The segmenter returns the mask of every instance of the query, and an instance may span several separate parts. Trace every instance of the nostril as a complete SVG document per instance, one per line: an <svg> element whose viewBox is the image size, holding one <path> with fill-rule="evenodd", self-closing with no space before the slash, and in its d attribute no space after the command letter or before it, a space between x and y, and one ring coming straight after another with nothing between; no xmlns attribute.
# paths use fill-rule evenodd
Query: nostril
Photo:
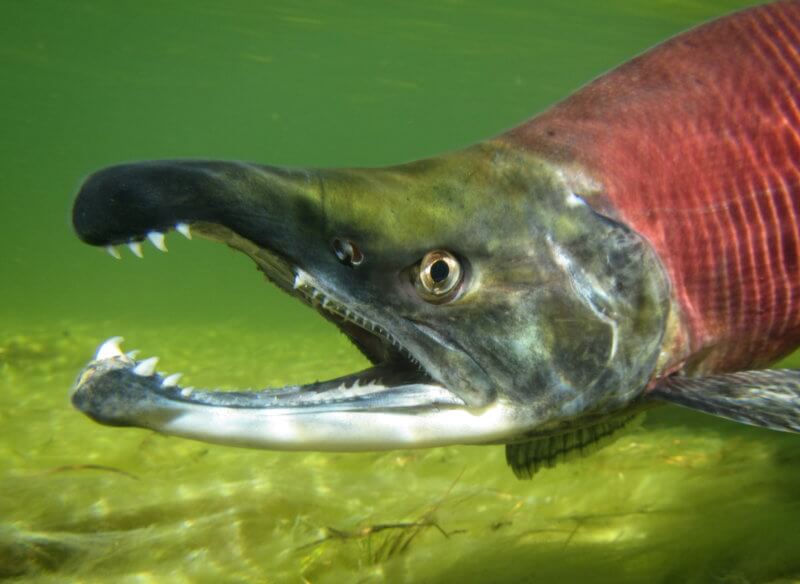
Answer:
<svg viewBox="0 0 800 584"><path fill-rule="evenodd" d="M351 240L339 238L335 238L333 241L333 246L334 252L338 260L344 265L351 267L355 267L361 264L364 260L364 256L360 249Z"/></svg>

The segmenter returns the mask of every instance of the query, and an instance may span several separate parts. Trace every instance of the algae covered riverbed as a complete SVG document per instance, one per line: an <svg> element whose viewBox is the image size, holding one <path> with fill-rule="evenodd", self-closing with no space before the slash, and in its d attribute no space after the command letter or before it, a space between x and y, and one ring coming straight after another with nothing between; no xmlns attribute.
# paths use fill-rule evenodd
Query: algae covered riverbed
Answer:
<svg viewBox="0 0 800 584"><path fill-rule="evenodd" d="M0 575L39 582L87 581L142 582L251 582L433 581L742 582L794 581L800 573L795 527L800 519L798 450L793 436L742 427L671 408L651 412L644 424L590 457L540 473L533 481L518 481L504 464L502 447L459 447L371 454L276 453L225 448L161 436L148 431L100 427L69 408L65 391L94 347L96 333L117 330L118 322L60 323L3 331L0 358L2 365L0 464ZM272 384L347 371L362 359L334 329L264 330L233 321L213 332L185 325L178 328L123 323L142 350L157 346L165 368L185 371L188 383L210 385L221 379L232 385Z"/></svg>
<svg viewBox="0 0 800 584"><path fill-rule="evenodd" d="M364 166L396 163L462 147L514 125L638 52L698 22L750 4L745 0L558 2L444 0L395 2L321 0L132 2L34 0L0 5L0 66L2 71L0 169L0 578L29 582L720 582L800 582L800 444L798 437L741 426L671 407L651 411L644 423L594 455L540 473L531 481L518 481L505 465L503 447L459 447L367 454L280 453L217 447L140 430L99 426L70 407L68 390L101 341L123 334L126 349L161 357L160 369L183 372L186 386L259 387L328 378L364 366L363 358L332 326L265 283L246 258L215 244L169 235L167 255L146 247L143 262L126 252L121 262L76 241L70 226L70 202L83 177L97 168L122 161L185 157L246 160L290 166Z"/></svg>

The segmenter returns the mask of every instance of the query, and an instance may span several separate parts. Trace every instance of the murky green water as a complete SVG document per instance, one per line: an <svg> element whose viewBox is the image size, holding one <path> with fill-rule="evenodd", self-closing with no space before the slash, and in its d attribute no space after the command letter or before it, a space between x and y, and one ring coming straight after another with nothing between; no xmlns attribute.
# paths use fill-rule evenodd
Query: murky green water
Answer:
<svg viewBox="0 0 800 584"><path fill-rule="evenodd" d="M0 266L0 577L42 582L305 582L800 582L800 444L797 437L748 428L669 408L653 412L643 426L592 457L540 473L532 482L518 482L504 465L502 447L454 448L374 454L287 454L223 448L170 438L142 430L101 428L70 408L66 390L99 341L118 333L127 336L126 348L160 355L164 369L186 372L187 385L261 386L343 374L363 365L361 356L334 329L264 284L247 259L207 242L169 239L170 253L116 261L75 241L69 226L70 199L81 179L93 169L120 161L174 157L235 158L295 166L377 165L417 158L466 145L525 119L601 72L698 21L746 5L747 1L659 0L478 2L473 0L391 2L341 1L134 2L0 0Z"/></svg>

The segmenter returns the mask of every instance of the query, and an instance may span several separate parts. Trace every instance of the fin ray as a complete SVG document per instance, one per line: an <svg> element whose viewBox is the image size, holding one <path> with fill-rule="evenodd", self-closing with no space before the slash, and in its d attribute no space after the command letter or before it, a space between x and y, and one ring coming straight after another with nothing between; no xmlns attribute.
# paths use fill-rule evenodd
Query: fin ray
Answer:
<svg viewBox="0 0 800 584"><path fill-rule="evenodd" d="M506 461L519 479L529 479L542 468L551 468L562 462L586 455L613 442L618 436L621 429L636 426L632 422L640 422L644 416L641 412L604 419L597 423L560 433L537 437L525 442L506 444Z"/></svg>
<svg viewBox="0 0 800 584"><path fill-rule="evenodd" d="M694 378L674 376L669 378L654 388L649 395L665 401L742 423L788 432L800 432L800 370L781 369L771 370L747 371Z"/></svg>

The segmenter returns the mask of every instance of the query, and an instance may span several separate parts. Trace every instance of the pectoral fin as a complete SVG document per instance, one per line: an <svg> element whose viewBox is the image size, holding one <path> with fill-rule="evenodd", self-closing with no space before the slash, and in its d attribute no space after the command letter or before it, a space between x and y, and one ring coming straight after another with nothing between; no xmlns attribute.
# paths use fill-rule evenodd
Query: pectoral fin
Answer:
<svg viewBox="0 0 800 584"><path fill-rule="evenodd" d="M659 399L742 423L788 432L800 432L800 370L775 370L749 371L695 378L685 377L670 377L651 391L651 395Z"/></svg>
<svg viewBox="0 0 800 584"><path fill-rule="evenodd" d="M632 414L605 419L595 424L553 435L537 437L527 442L506 444L506 461L519 479L530 479L541 467L553 467L559 463L592 453L615 440L623 428L630 428L643 419L644 414Z"/></svg>

